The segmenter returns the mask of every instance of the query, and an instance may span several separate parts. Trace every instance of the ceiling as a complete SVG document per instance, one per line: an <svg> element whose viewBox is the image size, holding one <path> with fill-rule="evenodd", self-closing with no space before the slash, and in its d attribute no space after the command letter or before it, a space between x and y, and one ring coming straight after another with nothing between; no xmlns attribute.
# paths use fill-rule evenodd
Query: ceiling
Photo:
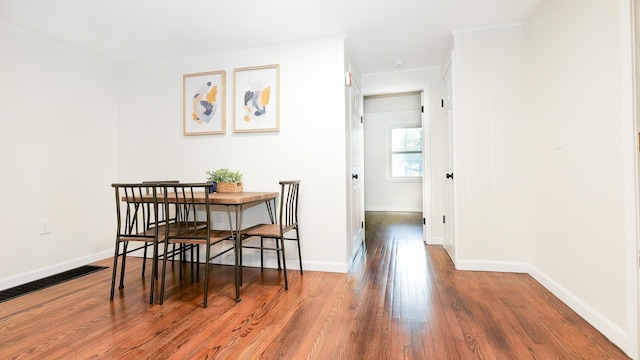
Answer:
<svg viewBox="0 0 640 360"><path fill-rule="evenodd" d="M101 0L0 0L0 20L28 30L116 63L126 63L166 58L190 56L340 35L346 35L348 46L362 74L394 71L394 60L405 60L405 69L439 66L450 41L450 30L488 26L523 21L541 0L280 0Z"/></svg>

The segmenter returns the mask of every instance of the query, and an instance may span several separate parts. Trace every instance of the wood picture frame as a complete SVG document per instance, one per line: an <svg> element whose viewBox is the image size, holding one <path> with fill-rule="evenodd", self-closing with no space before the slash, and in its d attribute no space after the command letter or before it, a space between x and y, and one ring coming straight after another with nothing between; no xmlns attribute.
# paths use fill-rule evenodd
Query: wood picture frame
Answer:
<svg viewBox="0 0 640 360"><path fill-rule="evenodd" d="M253 132L279 132L279 65L273 65L239 68L234 69L234 133Z"/></svg>
<svg viewBox="0 0 640 360"><path fill-rule="evenodd" d="M187 136L198 135L225 134L226 130L226 102L225 98L226 88L225 89L226 75L224 70L187 74L183 74L183 135Z"/></svg>

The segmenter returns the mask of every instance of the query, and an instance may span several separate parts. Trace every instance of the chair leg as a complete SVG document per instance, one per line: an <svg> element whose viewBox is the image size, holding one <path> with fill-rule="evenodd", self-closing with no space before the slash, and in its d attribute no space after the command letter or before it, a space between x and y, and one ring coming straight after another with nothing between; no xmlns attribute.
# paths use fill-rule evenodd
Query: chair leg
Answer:
<svg viewBox="0 0 640 360"><path fill-rule="evenodd" d="M206 257L205 270L204 291L203 308L207 308L208 293L209 281L209 275L210 253L210 246L207 245L206 253Z"/></svg>
<svg viewBox="0 0 640 360"><path fill-rule="evenodd" d="M277 262L278 270L282 270L280 256L280 251L276 250ZM274 247L277 249L281 248L280 247L278 238L274 238Z"/></svg>
<svg viewBox="0 0 640 360"><path fill-rule="evenodd" d="M296 239L295 239L297 243L299 260L300 270L301 276L303 273L302 261L300 244L299 234L298 230L296 228Z"/></svg>
<svg viewBox="0 0 640 360"><path fill-rule="evenodd" d="M184 262L186 259L185 245L181 244L178 245L179 249L180 256L179 265L179 277L182 281L183 274L183 270L182 267Z"/></svg>
<svg viewBox="0 0 640 360"><path fill-rule="evenodd" d="M157 262L158 256L158 247L159 245L156 241L153 246L152 270L150 290L150 296L149 303L152 304L154 303L155 287L156 282L158 277L158 266Z"/></svg>
<svg viewBox="0 0 640 360"><path fill-rule="evenodd" d="M128 242L124 242L123 249L121 265L121 270L119 288L120 289L124 288L124 281L126 262L127 254Z"/></svg>
<svg viewBox="0 0 640 360"><path fill-rule="evenodd" d="M198 269L194 269L195 264L194 259L194 245L190 245L189 247L190 257L190 264L191 282L194 283L195 281L195 275L196 271L199 271L199 267L196 268ZM198 276L199 278L199 274L198 272Z"/></svg>
<svg viewBox="0 0 640 360"><path fill-rule="evenodd" d="M282 262L284 274L285 288L285 290L288 290L288 280L287 276L286 259L285 254L284 239L280 238L280 250L282 254Z"/></svg>
<svg viewBox="0 0 640 360"><path fill-rule="evenodd" d="M196 257L195 261L196 267L196 282L199 282L200 276L199 264L200 252L200 246L198 245L194 245L196 249Z"/></svg>
<svg viewBox="0 0 640 360"><path fill-rule="evenodd" d="M114 261L112 275L112 279L110 296L110 300L114 299L115 288L115 284L117 275L117 268L119 253L119 240L116 240L115 248Z"/></svg>
<svg viewBox="0 0 640 360"><path fill-rule="evenodd" d="M262 237L260 237L260 247L261 265L261 272L265 271L264 270L264 238Z"/></svg>
<svg viewBox="0 0 640 360"><path fill-rule="evenodd" d="M161 305L163 304L164 296L165 285L166 275L166 271L167 255L163 256L163 264L162 268L161 285L159 297L159 304ZM165 255L168 250L168 243L169 242L165 241L164 251Z"/></svg>
<svg viewBox="0 0 640 360"><path fill-rule="evenodd" d="M146 265L147 253L149 244L145 244L143 254L142 272L141 275L143 278L145 275Z"/></svg>

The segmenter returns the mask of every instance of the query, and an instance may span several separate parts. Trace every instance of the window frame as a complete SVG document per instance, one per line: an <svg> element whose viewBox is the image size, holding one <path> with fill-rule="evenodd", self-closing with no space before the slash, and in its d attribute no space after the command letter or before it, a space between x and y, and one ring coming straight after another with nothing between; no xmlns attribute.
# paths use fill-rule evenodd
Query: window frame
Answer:
<svg viewBox="0 0 640 360"><path fill-rule="evenodd" d="M420 153L423 166L424 166L424 130L420 120L406 120L402 121L390 121L386 123L385 130L385 164L386 182L402 183L409 183L422 182L424 174L424 168L421 176L392 176L392 166L393 162L392 158L393 154L403 154ZM392 145L392 130L401 128L400 129L418 128L422 129L421 147L421 151L393 151L391 147Z"/></svg>

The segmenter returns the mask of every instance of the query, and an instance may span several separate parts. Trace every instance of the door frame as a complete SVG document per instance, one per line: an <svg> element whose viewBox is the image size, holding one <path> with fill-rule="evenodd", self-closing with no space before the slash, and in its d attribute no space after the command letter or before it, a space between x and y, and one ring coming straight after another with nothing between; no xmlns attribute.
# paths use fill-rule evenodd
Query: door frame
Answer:
<svg viewBox="0 0 640 360"><path fill-rule="evenodd" d="M432 184L431 179L433 171L431 167L431 146L432 142L430 108L430 92L429 83L426 83L423 87L417 88L413 86L394 86L387 91L384 89L377 89L374 91L363 89L362 93L363 97L409 93L421 93L421 103L423 108L421 114L421 124L423 135L423 145L422 149L423 163L422 192L423 233L423 241L427 244L433 244L432 229L432 218L431 214L432 204ZM429 172L425 175L425 169Z"/></svg>

